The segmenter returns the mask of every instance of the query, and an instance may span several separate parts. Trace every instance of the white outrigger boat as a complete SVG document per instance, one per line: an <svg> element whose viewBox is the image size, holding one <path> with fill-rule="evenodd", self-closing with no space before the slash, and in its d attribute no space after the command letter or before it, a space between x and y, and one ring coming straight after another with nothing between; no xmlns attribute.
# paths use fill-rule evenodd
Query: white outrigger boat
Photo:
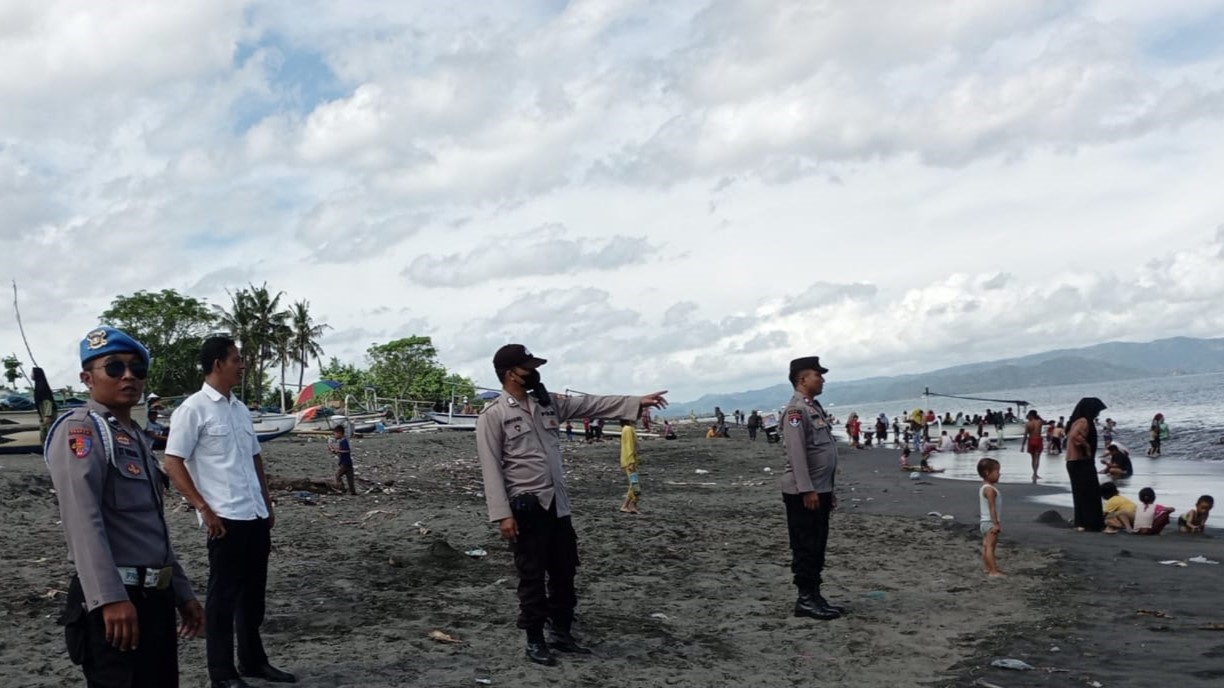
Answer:
<svg viewBox="0 0 1224 688"><path fill-rule="evenodd" d="M41 454L43 449L41 437L41 421L38 412L33 410L18 410L16 411L0 411L0 454ZM141 428L147 423L146 406L142 404L132 408L132 418ZM57 417L71 410L72 406L64 406L57 409Z"/></svg>
<svg viewBox="0 0 1224 688"><path fill-rule="evenodd" d="M447 413L435 412L429 412L428 416L432 419L434 423L449 429L464 430L474 430L476 427L476 422L479 416L478 414Z"/></svg>
<svg viewBox="0 0 1224 688"><path fill-rule="evenodd" d="M293 431L297 423L297 417L291 414L257 413L251 415L258 441L262 443L286 435Z"/></svg>

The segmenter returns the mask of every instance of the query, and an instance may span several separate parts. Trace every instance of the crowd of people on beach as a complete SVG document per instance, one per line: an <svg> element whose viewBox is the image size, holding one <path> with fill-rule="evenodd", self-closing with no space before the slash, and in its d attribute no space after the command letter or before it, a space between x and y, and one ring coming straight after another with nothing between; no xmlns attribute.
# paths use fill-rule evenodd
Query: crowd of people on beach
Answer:
<svg viewBox="0 0 1224 688"><path fill-rule="evenodd" d="M223 336L205 339L199 357L205 385L180 406L168 433L151 425L150 432L133 422L131 411L141 400L150 361L147 348L121 331L106 327L93 330L80 342L81 378L90 391L90 403L61 416L48 430L44 454L55 487L70 557L76 569L61 618L70 657L81 666L90 685L177 686L177 639L204 635L211 688L247 688L246 677L291 684L297 677L272 665L260 638L275 510L249 410L232 394L245 367L236 342ZM526 658L540 665L556 666L558 653L591 654L573 633L578 552L561 449L561 437L573 440L573 420L580 419L587 442L601 442L606 419L620 423L620 467L628 484L620 511L638 514L641 489L637 423L650 432L650 409L666 408L665 391L638 396L567 396L548 393L538 369L547 362L515 343L497 350L492 364L503 391L481 411L475 433L489 520L513 547L519 603L518 627L526 634ZM837 422L818 402L828 370L815 355L791 360L788 378L795 392L773 426L782 437L786 464L780 484L796 597L793 615L828 622L850 612L824 598L821 586L832 511L836 510ZM1100 399L1083 398L1063 425L1065 462L1072 488L1075 527L1088 531L1159 534L1176 512L1158 503L1151 487L1139 490L1138 503L1123 495L1115 481L1100 484L1096 468ZM1011 410L955 417L918 409L893 419L894 443L902 446L902 468L915 451L922 456L919 470L931 471L930 454L999 448L987 428L1017 421ZM173 549L164 515L165 491L171 483L193 509L208 540L209 579L206 605L201 605ZM999 460L985 456L978 462L983 568L988 576L1002 576L995 552L1003 524ZM339 427L326 447L336 462L335 482L340 490L355 495L353 447ZM1114 425L1108 418L1099 433L1107 439L1101 472L1117 479L1133 474L1128 451L1113 439ZM1022 451L1034 451L1034 481L1044 440L1057 436L1034 410L1027 415ZM1205 494L1177 520L1180 533L1203 533L1215 500ZM886 436L888 418L881 413L868 431L853 412L846 424L852 446ZM1157 456L1168 429L1159 413L1151 423L1152 455ZM732 422L757 430L770 427L755 410L748 416L736 410ZM725 413L716 408L710 437L729 437ZM931 437L932 428L960 420L963 427ZM669 419L656 427L666 440L677 437ZM152 441L165 441L163 463L153 455Z"/></svg>

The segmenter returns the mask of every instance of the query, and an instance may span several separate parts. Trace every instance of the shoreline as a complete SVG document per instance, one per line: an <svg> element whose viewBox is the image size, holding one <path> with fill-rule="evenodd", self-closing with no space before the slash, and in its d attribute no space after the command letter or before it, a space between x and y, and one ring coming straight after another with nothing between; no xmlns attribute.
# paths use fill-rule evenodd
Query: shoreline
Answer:
<svg viewBox="0 0 1224 688"><path fill-rule="evenodd" d="M1178 676L1179 684L1204 685L1224 672L1224 635L1197 628L1224 620L1207 602L1224 590L1218 565L1160 566L1158 560L1203 555L1220 560L1217 538L1086 534L1033 522L1045 508L1024 498L1052 488L1005 484L1000 562L1009 579L988 580L980 570L976 485L966 481L918 479L898 470L892 449L842 450L826 580L827 597L851 605L851 615L831 623L795 619L780 491L781 447L745 438L708 440L685 433L676 441L642 438L643 516L627 516L616 511L624 491L617 442L565 444L565 459L583 563L579 570L579 633L597 653L590 659L563 658L557 669L533 666L523 659L510 555L486 517L472 435L443 433L360 439L353 444L362 496L327 495L319 486L331 473L331 461L319 441L283 439L265 445L265 459L278 503L264 637L274 664L298 672L303 686L469 686L482 677L497 685L771 686L805 684L877 686L916 685L967 686L979 679L1004 686L1127 685ZM0 595L0 685L58 687L82 683L80 671L64 657L61 629L54 624L70 569L41 457L0 461L0 495L7 503L0 542L13 569L11 583ZM205 549L192 512L169 512L173 542L200 596L208 570ZM203 640L180 644L182 685L204 684ZM1004 656L1072 672L1011 672L989 667L990 660ZM436 629L461 639L445 645L427 638ZM315 491L312 505L294 498L300 489ZM956 515L951 523L925 515L931 510ZM1138 609L1164 610L1165 618L1135 615ZM473 547L486 550L484 557L464 556Z"/></svg>

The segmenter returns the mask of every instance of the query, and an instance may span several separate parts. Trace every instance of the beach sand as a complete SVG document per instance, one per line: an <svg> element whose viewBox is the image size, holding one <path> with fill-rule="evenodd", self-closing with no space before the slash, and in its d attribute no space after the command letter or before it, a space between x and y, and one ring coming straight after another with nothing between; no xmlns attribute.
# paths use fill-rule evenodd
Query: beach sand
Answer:
<svg viewBox="0 0 1224 688"><path fill-rule="evenodd" d="M642 516L617 511L625 489L616 440L594 445L566 444L565 454L580 549L578 634L594 649L593 657L562 656L559 668L538 667L524 659L511 555L486 517L473 434L454 431L358 439L353 443L361 496L327 494L318 488L334 471L323 441L284 438L263 446L278 505L263 638L274 664L297 673L302 686L475 686L480 678L495 686L920 686L1123 686L1175 679L1178 685L1215 685L1224 674L1224 630L1224 611L1217 604L1224 586L1221 565L1161 566L1158 561L1202 555L1224 560L1218 538L1084 534L1034 521L1046 508L1023 499L1046 488L1004 485L1004 531L998 557L1009 578L988 580L981 571L976 484L900 473L893 450L843 451L826 573L825 596L853 607L848 617L827 623L794 618L783 510L777 480L784 462L779 445L748 442L741 430L731 440L705 440L690 426L678 441L641 440ZM41 457L0 457L0 537L5 585L0 590L0 687L83 685L79 670L67 660L56 618L71 574L54 496ZM206 545L192 512L180 507L170 513L174 544L202 600L207 573ZM182 686L206 686L203 639L180 645ZM998 657L1020 658L1037 669L1018 673L989 666ZM294 497L301 488L318 494L309 505ZM428 636L438 630L460 641L446 644ZM927 515L931 510L956 516L951 521ZM487 556L465 555L479 547Z"/></svg>

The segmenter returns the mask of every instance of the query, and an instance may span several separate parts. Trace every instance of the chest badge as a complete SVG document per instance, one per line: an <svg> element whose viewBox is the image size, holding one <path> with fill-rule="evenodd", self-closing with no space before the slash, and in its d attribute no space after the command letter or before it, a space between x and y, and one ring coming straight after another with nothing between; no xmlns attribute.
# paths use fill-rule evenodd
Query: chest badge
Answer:
<svg viewBox="0 0 1224 688"><path fill-rule="evenodd" d="M82 459L89 455L92 448L93 440L91 436L85 435L73 435L68 438L68 444L71 451L78 459Z"/></svg>
<svg viewBox="0 0 1224 688"><path fill-rule="evenodd" d="M131 446L132 441L127 435L121 434L117 434L114 436L117 443L126 446Z"/></svg>
<svg viewBox="0 0 1224 688"><path fill-rule="evenodd" d="M132 475L137 476L141 475L142 470L138 464L130 462L125 465L125 469L128 473Z"/></svg>

